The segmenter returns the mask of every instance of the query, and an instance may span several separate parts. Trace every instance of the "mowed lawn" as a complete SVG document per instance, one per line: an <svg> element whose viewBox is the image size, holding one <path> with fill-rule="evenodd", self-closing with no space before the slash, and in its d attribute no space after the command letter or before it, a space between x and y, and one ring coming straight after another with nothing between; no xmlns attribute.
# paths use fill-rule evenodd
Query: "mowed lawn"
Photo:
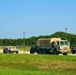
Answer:
<svg viewBox="0 0 76 75"><path fill-rule="evenodd" d="M76 56L63 56L49 55L33 55L19 54L0 54L0 75L75 75L76 73Z"/></svg>

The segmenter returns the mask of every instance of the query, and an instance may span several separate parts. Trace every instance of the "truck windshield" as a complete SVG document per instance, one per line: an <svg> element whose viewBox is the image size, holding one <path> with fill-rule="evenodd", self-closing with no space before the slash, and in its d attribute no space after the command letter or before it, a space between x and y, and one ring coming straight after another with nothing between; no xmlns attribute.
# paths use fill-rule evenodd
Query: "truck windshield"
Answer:
<svg viewBox="0 0 76 75"><path fill-rule="evenodd" d="M62 41L60 41L60 45L64 45L66 44Z"/></svg>
<svg viewBox="0 0 76 75"><path fill-rule="evenodd" d="M60 41L60 45L68 45L68 42L66 41Z"/></svg>
<svg viewBox="0 0 76 75"><path fill-rule="evenodd" d="M65 41L65 45L68 45L68 43L69 42Z"/></svg>

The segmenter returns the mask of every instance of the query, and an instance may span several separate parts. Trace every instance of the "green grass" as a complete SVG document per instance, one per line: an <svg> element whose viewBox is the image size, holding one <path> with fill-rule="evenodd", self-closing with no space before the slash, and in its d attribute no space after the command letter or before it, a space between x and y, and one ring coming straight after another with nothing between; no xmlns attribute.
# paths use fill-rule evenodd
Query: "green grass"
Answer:
<svg viewBox="0 0 76 75"><path fill-rule="evenodd" d="M25 51L30 51L31 46L25 46ZM18 50L24 50L24 47L22 46L18 48L20 49Z"/></svg>
<svg viewBox="0 0 76 75"><path fill-rule="evenodd" d="M5 70L5 72L3 70L0 70L0 75L73 75L73 74L70 74L70 73L56 73L56 72L52 72L50 71L50 72L46 72L45 70L43 73L42 71L22 71L20 70L19 72L18 70ZM74 75L75 75L75 74Z"/></svg>
<svg viewBox="0 0 76 75"><path fill-rule="evenodd" d="M76 57L74 56L62 56L48 55L30 55L22 54L24 55L18 54L19 55L15 54L0 54L0 75L75 75L76 71Z"/></svg>
<svg viewBox="0 0 76 75"><path fill-rule="evenodd" d="M3 46L0 46L0 49L3 49Z"/></svg>

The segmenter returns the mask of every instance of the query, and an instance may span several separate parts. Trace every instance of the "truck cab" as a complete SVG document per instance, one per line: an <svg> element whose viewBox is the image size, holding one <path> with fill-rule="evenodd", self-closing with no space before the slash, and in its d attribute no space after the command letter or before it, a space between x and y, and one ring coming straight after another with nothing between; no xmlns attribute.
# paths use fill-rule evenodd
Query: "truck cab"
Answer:
<svg viewBox="0 0 76 75"><path fill-rule="evenodd" d="M70 45L68 41L66 40L59 40L61 41L57 41L58 47L58 52L64 54L62 55L66 55L68 52L70 48Z"/></svg>

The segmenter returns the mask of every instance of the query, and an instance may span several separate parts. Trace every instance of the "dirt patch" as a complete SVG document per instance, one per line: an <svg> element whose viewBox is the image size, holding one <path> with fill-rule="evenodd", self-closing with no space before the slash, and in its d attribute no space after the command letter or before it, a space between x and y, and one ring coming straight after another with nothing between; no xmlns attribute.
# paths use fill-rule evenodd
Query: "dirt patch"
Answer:
<svg viewBox="0 0 76 75"><path fill-rule="evenodd" d="M19 54L30 54L30 52L28 51L19 51Z"/></svg>

